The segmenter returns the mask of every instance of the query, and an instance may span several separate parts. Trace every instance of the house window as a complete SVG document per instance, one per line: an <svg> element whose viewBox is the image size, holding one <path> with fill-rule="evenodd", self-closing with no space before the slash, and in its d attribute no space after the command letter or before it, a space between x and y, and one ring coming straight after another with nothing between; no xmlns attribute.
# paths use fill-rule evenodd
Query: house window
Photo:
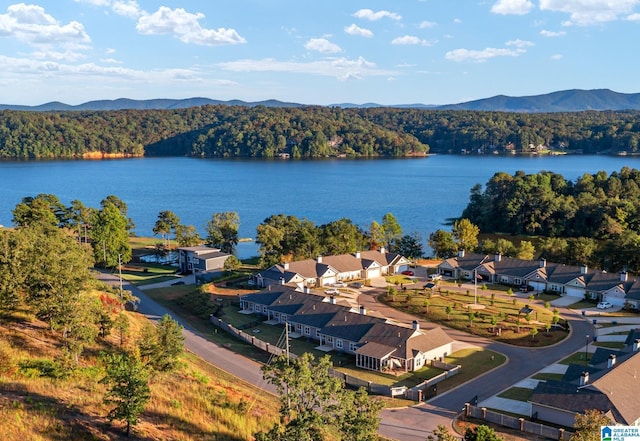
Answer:
<svg viewBox="0 0 640 441"><path fill-rule="evenodd" d="M257 304L255 304L254 307L254 311L259 312L261 311L261 306Z"/></svg>
<svg viewBox="0 0 640 441"><path fill-rule="evenodd" d="M263 306L263 313L265 313L266 315L267 311L267 306Z"/></svg>
<svg viewBox="0 0 640 441"><path fill-rule="evenodd" d="M284 313L281 317L281 321L284 322L288 321L287 320L287 315L285 314Z"/></svg>
<svg viewBox="0 0 640 441"><path fill-rule="evenodd" d="M354 352L357 350L357 346L356 344L351 342L349 345L349 351Z"/></svg>
<svg viewBox="0 0 640 441"><path fill-rule="evenodd" d="M335 339L331 336L327 336L326 339L326 343L333 344L334 340Z"/></svg>
<svg viewBox="0 0 640 441"><path fill-rule="evenodd" d="M504 283L508 283L509 279L507 276L501 276L500 279L501 282Z"/></svg>
<svg viewBox="0 0 640 441"><path fill-rule="evenodd" d="M296 324L295 327L296 331L301 331L302 329L302 325L300 324Z"/></svg>
<svg viewBox="0 0 640 441"><path fill-rule="evenodd" d="M550 288L552 291L560 292L559 286L554 284L552 284L551 283Z"/></svg>
<svg viewBox="0 0 640 441"><path fill-rule="evenodd" d="M320 339L320 330L316 328L315 333L315 337L319 339Z"/></svg>
<svg viewBox="0 0 640 441"><path fill-rule="evenodd" d="M519 278L515 278L514 280L514 284L517 285L522 285L522 280Z"/></svg>
<svg viewBox="0 0 640 441"><path fill-rule="evenodd" d="M309 326L305 326L304 329L304 334L307 335L311 335L311 331Z"/></svg>
<svg viewBox="0 0 640 441"><path fill-rule="evenodd" d="M341 339L336 339L336 346L338 349L342 349L343 347L343 340Z"/></svg>

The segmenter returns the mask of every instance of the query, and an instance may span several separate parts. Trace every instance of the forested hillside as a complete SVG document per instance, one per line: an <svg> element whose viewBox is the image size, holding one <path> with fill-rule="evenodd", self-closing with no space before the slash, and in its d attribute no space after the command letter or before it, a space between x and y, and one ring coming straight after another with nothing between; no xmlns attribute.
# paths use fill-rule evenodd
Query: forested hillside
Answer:
<svg viewBox="0 0 640 441"><path fill-rule="evenodd" d="M556 113L542 114L384 108L346 109L335 107L301 107L293 108L228 106L220 105L167 110L138 110L63 112L44 112L0 111L0 158L33 159L158 155L216 158L272 158L282 156L296 158L355 157L400 157L424 154L428 152L452 153L533 152L552 150L571 153L637 153L640 136L640 111Z"/></svg>
<svg viewBox="0 0 640 441"><path fill-rule="evenodd" d="M640 258L637 251L640 244L640 170L625 167L607 176L606 171L595 174L585 174L574 182L552 172L542 172L535 174L517 172L513 175L502 172L496 173L486 184L484 190L479 184L472 189L469 204L461 215L479 227L481 233L505 233L511 235L524 235L546 238L541 248L542 256L552 261L573 264L586 264L611 271L629 270L635 273L640 272Z"/></svg>
<svg viewBox="0 0 640 441"><path fill-rule="evenodd" d="M381 127L351 112L335 108L314 107L289 109L285 108L224 106L204 106L185 109L167 110L130 110L97 112L49 112L43 113L6 111L0 112L0 157L21 159L72 158L112 156L171 155L169 156L273 158L284 152L295 158L318 158L343 155L352 157L401 156L427 152L429 147L417 141L412 135Z"/></svg>

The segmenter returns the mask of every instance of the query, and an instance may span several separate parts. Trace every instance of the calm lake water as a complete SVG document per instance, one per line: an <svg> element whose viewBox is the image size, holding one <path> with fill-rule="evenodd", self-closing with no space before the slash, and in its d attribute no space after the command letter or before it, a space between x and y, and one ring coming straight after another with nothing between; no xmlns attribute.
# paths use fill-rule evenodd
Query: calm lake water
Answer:
<svg viewBox="0 0 640 441"><path fill-rule="evenodd" d="M203 235L205 225L214 212L235 211L240 214L240 237L254 238L256 226L272 214L284 213L311 220L317 225L345 217L366 229L373 220L380 222L384 214L391 212L396 216L406 233L419 232L425 244L429 234L439 228L450 228L443 225L447 218L459 216L467 203L471 187L477 183L484 184L499 170L512 174L520 169L528 174L550 169L573 181L584 173L611 172L626 166L640 169L640 158L599 156L509 157L435 155L426 158L404 159L294 161L209 160L184 158L151 158L93 161L0 162L0 224L11 225L11 211L24 197L45 193L56 194L67 206L74 198L96 208L105 196L113 194L126 202L138 235L151 235L159 211L171 210L181 218L182 223L194 225ZM256 254L256 244L241 244L239 251L240 258Z"/></svg>

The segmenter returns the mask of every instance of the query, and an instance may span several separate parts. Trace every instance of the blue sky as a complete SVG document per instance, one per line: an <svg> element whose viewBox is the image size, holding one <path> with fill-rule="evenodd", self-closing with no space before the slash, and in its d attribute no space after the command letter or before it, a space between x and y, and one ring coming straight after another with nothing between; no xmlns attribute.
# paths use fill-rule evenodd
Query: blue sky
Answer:
<svg viewBox="0 0 640 441"><path fill-rule="evenodd" d="M254 101L273 99L309 104L363 103L398 104L414 103L435 104L455 103L497 95L524 96L574 88L585 89L606 88L625 93L639 93L640 0L189 0L36 0L23 3L0 1L0 103L35 105L55 100L77 105L85 101L126 97L136 99L202 97Z"/></svg>

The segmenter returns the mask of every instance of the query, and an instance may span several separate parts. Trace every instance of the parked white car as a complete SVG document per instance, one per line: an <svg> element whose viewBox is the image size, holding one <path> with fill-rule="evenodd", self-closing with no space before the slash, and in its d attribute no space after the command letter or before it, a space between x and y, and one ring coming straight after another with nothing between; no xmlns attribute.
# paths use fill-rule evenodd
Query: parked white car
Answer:
<svg viewBox="0 0 640 441"><path fill-rule="evenodd" d="M332 284L332 286L337 288L342 287L346 287L347 285L346 283L342 282L336 282Z"/></svg>
<svg viewBox="0 0 640 441"><path fill-rule="evenodd" d="M334 295L338 295L339 293L338 289L334 288L329 288L324 291L325 294Z"/></svg>
<svg viewBox="0 0 640 441"><path fill-rule="evenodd" d="M614 306L609 302L605 301L597 303L597 308L600 309L606 309L611 308Z"/></svg>
<svg viewBox="0 0 640 441"><path fill-rule="evenodd" d="M439 274L431 274L429 277L429 279L433 281L440 280L442 279L442 276Z"/></svg>

